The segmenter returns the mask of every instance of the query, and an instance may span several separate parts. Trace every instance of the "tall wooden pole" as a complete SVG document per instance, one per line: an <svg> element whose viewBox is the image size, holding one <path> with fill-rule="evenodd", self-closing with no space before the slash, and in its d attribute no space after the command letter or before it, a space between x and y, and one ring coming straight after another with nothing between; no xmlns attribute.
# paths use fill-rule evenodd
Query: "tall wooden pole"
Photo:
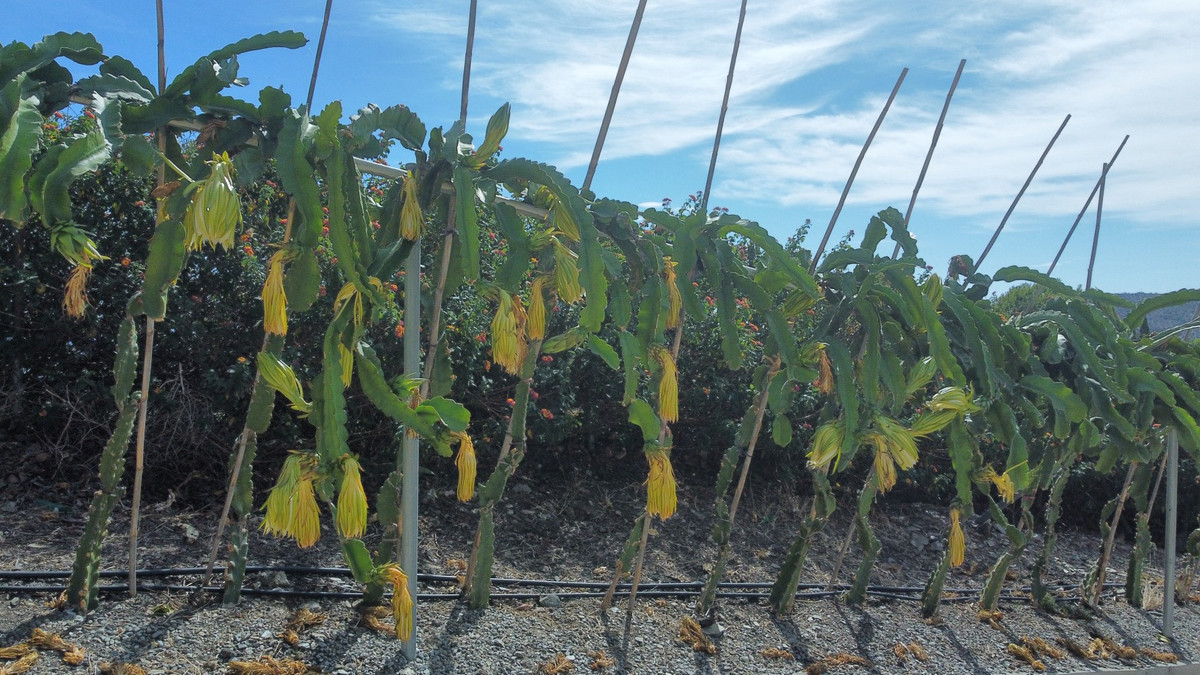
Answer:
<svg viewBox="0 0 1200 675"><path fill-rule="evenodd" d="M810 274L814 272L821 256L826 246L866 153L897 94L908 71L907 66L902 71L862 148L856 160L825 233L817 249L814 253L809 269Z"/></svg>
<svg viewBox="0 0 1200 675"><path fill-rule="evenodd" d="M917 196L922 185L942 131L952 97L960 80L963 71L965 67L966 59L961 60L948 92L936 126L934 132L933 137L915 186L912 193L909 204L904 217L904 225L907 230L911 215L914 209ZM901 247L898 241L892 255L893 260L898 257Z"/></svg>
<svg viewBox="0 0 1200 675"><path fill-rule="evenodd" d="M1099 190L1102 178L1098 178L1082 209L1077 216L1066 236L1059 250L1047 271L1047 275L1052 275L1054 270L1077 227ZM1108 163L1110 171L1121 151L1131 136L1126 135Z"/></svg>
<svg viewBox="0 0 1200 675"><path fill-rule="evenodd" d="M1039 158L1033 169L1003 217L988 243L974 264L974 271L978 270L993 246L1019 201L1031 183L1054 144L1071 118L1068 113Z"/></svg>
<svg viewBox="0 0 1200 675"><path fill-rule="evenodd" d="M1088 266L1085 290L1090 290L1092 286L1093 271L1098 245L1102 214L1103 201L1106 179L1109 166L1107 163L1103 165L1099 186L1099 191L1097 201L1096 223L1094 233L1090 257Z"/></svg>
<svg viewBox="0 0 1200 675"><path fill-rule="evenodd" d="M745 18L747 5L747 0L742 0L740 10L725 88L706 180L704 190L701 196L701 211L707 213L710 194L712 187L721 139L727 112Z"/></svg>
<svg viewBox="0 0 1200 675"><path fill-rule="evenodd" d="M599 132L582 186L582 190L589 190L595 173L615 108L620 90L631 56L646 6L648 0L640 0L628 36Z"/></svg>

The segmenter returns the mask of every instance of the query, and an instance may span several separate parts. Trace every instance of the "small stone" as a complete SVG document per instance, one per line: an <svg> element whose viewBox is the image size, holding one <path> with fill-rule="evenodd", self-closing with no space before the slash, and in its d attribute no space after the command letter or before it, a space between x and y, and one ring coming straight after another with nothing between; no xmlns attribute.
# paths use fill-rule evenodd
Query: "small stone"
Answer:
<svg viewBox="0 0 1200 675"><path fill-rule="evenodd" d="M720 636L724 634L725 630L719 622L715 622L707 626L702 627L701 629L704 634L711 636Z"/></svg>
<svg viewBox="0 0 1200 675"><path fill-rule="evenodd" d="M556 608L561 607L563 603L560 597L554 593L541 598L539 602L540 606L550 608Z"/></svg>
<svg viewBox="0 0 1200 675"><path fill-rule="evenodd" d="M514 483L509 487L509 491L514 494L521 495L527 495L532 492L532 488L528 484L522 483Z"/></svg>
<svg viewBox="0 0 1200 675"><path fill-rule="evenodd" d="M0 511L7 513L13 513L17 512L18 508L16 501L7 501L0 507Z"/></svg>
<svg viewBox="0 0 1200 675"><path fill-rule="evenodd" d="M265 639L270 639L273 635L270 630L265 630L260 633L260 638Z"/></svg>

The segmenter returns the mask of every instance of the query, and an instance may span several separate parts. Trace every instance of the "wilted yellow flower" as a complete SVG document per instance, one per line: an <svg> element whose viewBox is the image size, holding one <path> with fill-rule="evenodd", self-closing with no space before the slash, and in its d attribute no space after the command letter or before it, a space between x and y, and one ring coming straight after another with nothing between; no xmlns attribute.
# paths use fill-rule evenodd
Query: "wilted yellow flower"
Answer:
<svg viewBox="0 0 1200 675"><path fill-rule="evenodd" d="M78 264L72 271L66 285L62 305L65 313L74 320L83 318L87 303L86 286L91 270L91 265Z"/></svg>
<svg viewBox="0 0 1200 675"><path fill-rule="evenodd" d="M291 367L268 352L263 351L258 353L256 360L258 371L268 385L288 398L292 408L306 414L311 412L312 404L304 399L302 386Z"/></svg>
<svg viewBox="0 0 1200 675"><path fill-rule="evenodd" d="M499 290L499 305L491 326L492 352L493 361L512 374L519 374L527 347L525 336L525 312L518 299L503 290Z"/></svg>
<svg viewBox="0 0 1200 675"><path fill-rule="evenodd" d="M572 304L580 300L583 292L579 280L579 270L576 262L579 257L555 237L554 241L555 275L555 284L558 295L563 301Z"/></svg>
<svg viewBox="0 0 1200 675"><path fill-rule="evenodd" d="M664 275L669 300L668 311L665 327L669 329L678 327L681 323L682 297L677 285L675 268L677 263L669 257L664 257Z"/></svg>
<svg viewBox="0 0 1200 675"><path fill-rule="evenodd" d="M344 388L349 387L352 381L353 369L353 354L350 349L340 342L338 344L340 372L340 378Z"/></svg>
<svg viewBox="0 0 1200 675"><path fill-rule="evenodd" d="M264 309L264 331L269 335L287 335L287 301L284 286L283 262L287 256L286 250L279 250L272 257L269 265L267 277L262 290L262 297Z"/></svg>
<svg viewBox="0 0 1200 675"><path fill-rule="evenodd" d="M963 564L965 556L965 540L963 531L960 524L961 510L954 506L950 511L950 521L951 525L948 543L951 567L957 568Z"/></svg>
<svg viewBox="0 0 1200 675"><path fill-rule="evenodd" d="M979 411L979 407L974 404L970 392L952 386L941 389L928 403L929 410L938 411L952 410L957 413L962 414Z"/></svg>
<svg viewBox="0 0 1200 675"><path fill-rule="evenodd" d="M235 248L236 229L242 222L239 199L232 177L235 170L227 152L219 156L214 153L213 160L206 163L212 168L209 177L202 181L197 182L184 221L187 234L187 246L189 250L199 250L205 242L216 248L219 244L226 251Z"/></svg>
<svg viewBox="0 0 1200 675"><path fill-rule="evenodd" d="M927 436L935 432L940 430L950 423L959 414L952 410L935 411L929 411L923 412L914 419L911 430L913 435L919 437Z"/></svg>
<svg viewBox="0 0 1200 675"><path fill-rule="evenodd" d="M874 467L880 492L885 493L895 486L897 476L895 462L885 437L876 431L866 434L866 441L874 445L876 449L874 460Z"/></svg>
<svg viewBox="0 0 1200 675"><path fill-rule="evenodd" d="M835 381L833 372L831 362L826 351L822 347L819 351L818 367L819 375L816 384L818 391L823 394L828 394L834 391Z"/></svg>
<svg viewBox="0 0 1200 675"><path fill-rule="evenodd" d="M678 420L678 386L676 365L669 351L660 345L653 345L650 350L650 354L659 364L662 372L659 384L659 416L665 422L670 423Z"/></svg>
<svg viewBox="0 0 1200 675"><path fill-rule="evenodd" d="M261 525L261 529L271 536L290 536L290 524L292 519L293 503L293 496L302 471L303 456L297 453L292 453L286 458L276 483L269 495L265 505L266 515Z"/></svg>
<svg viewBox="0 0 1200 675"><path fill-rule="evenodd" d="M402 640L407 640L411 637L414 619L414 602L408 586L408 577L395 563L390 563L383 568L384 578L393 585L393 592L392 603L397 637Z"/></svg>
<svg viewBox="0 0 1200 675"><path fill-rule="evenodd" d="M890 418L881 416L876 419L875 423L886 442L889 452L902 470L907 470L914 466L918 458L917 448L912 432Z"/></svg>
<svg viewBox="0 0 1200 675"><path fill-rule="evenodd" d="M279 478L266 503L267 515L262 524L262 529L273 536L288 536L294 538L300 548L307 548L315 544L320 536L319 510L312 485L315 460L310 456L300 453L292 453L285 461Z"/></svg>
<svg viewBox="0 0 1200 675"><path fill-rule="evenodd" d="M363 320L364 312L362 297L362 293L355 284L351 282L347 282L340 290L335 299L334 310L335 314L340 311L347 302L353 301L353 317L355 325L361 325Z"/></svg>
<svg viewBox="0 0 1200 675"><path fill-rule="evenodd" d="M418 199L417 179L412 172L406 172L403 185L404 202L401 208L400 235L405 240L414 241L421 236L425 225L424 217L421 211Z"/></svg>
<svg viewBox="0 0 1200 675"><path fill-rule="evenodd" d="M530 299L528 312L527 333L530 340L539 340L545 338L546 318L546 309L543 288L549 277L539 276L532 281L530 289Z"/></svg>
<svg viewBox="0 0 1200 675"><path fill-rule="evenodd" d="M337 526L343 537L350 538L361 537L365 530L367 518L367 502L361 479L361 468L356 458L350 454L346 454L342 462L343 478L340 489L338 499Z"/></svg>
<svg viewBox="0 0 1200 675"><path fill-rule="evenodd" d="M655 515L664 520L669 518L676 512L677 504L676 483L668 452L661 450L655 450L646 453L649 466L647 510L651 515Z"/></svg>
<svg viewBox="0 0 1200 675"><path fill-rule="evenodd" d="M835 468L840 457L841 451L845 436L844 420L839 419L827 422L818 426L813 435L812 444L808 453L808 458L811 465L816 468L826 468L832 461Z"/></svg>
<svg viewBox="0 0 1200 675"><path fill-rule="evenodd" d="M458 470L457 498L464 503L470 501L474 496L476 477L476 455L472 440L466 432L458 432L455 436L459 441L459 450L455 463Z"/></svg>
<svg viewBox="0 0 1200 675"><path fill-rule="evenodd" d="M997 474L991 466L987 466L979 475L979 479L991 482L995 487L1000 497L1007 503L1012 503L1015 499L1015 485L1009 473Z"/></svg>

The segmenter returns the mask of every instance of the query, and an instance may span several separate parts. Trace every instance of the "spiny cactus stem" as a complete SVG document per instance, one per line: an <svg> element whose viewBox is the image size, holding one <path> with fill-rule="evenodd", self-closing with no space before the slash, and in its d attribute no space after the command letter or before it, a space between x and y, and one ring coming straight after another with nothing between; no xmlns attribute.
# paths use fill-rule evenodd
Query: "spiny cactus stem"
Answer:
<svg viewBox="0 0 1200 675"><path fill-rule="evenodd" d="M1089 599L1091 606L1098 606L1104 586L1108 563L1111 553L1117 528L1135 471L1139 463L1135 461L1130 463L1118 500L1112 519L1109 531L1103 545L1102 552L1097 564L1097 580L1092 595Z"/></svg>
<svg viewBox="0 0 1200 675"><path fill-rule="evenodd" d="M250 429L244 428L241 435L231 471L229 484L217 530L214 534L210 548L205 571L201 581L197 588L197 593L207 586L211 578L215 564L220 542L227 527L233 499L237 488L241 466L244 459L249 435L253 433ZM258 385L257 377L251 396L252 401L254 397L254 390Z"/></svg>
<svg viewBox="0 0 1200 675"><path fill-rule="evenodd" d="M156 321L148 316L146 320L146 328L141 393L138 411L135 453L135 466L129 539L128 570L128 583L130 597L137 597L137 555L141 493L144 464L144 450L146 430L146 422L151 374L155 326Z"/></svg>

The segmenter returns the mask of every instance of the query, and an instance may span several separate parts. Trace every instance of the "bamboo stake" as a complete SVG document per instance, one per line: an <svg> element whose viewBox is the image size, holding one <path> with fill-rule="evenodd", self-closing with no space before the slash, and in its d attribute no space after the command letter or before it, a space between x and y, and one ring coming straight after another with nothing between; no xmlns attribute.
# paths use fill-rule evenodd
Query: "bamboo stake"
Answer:
<svg viewBox="0 0 1200 675"><path fill-rule="evenodd" d="M977 271L993 246L1019 201L1031 183L1056 141L1071 118L1071 114L1067 114L1063 121L1042 153L1030 174L1017 194L985 248L975 263L973 271Z"/></svg>
<svg viewBox="0 0 1200 675"><path fill-rule="evenodd" d="M599 132L582 186L582 190L589 190L594 176L615 108L619 93L632 52L647 2L647 0L640 0L628 36Z"/></svg>
<svg viewBox="0 0 1200 675"><path fill-rule="evenodd" d="M1090 290L1092 286L1093 273L1099 238L1102 214L1104 192L1109 165L1107 163L1103 165L1100 181L1100 185L1097 200L1096 222L1088 267L1085 290Z"/></svg>
<svg viewBox="0 0 1200 675"><path fill-rule="evenodd" d="M942 131L950 103L965 67L966 59L961 60L948 92L938 121L934 131L933 137L915 186L904 218L904 225L907 230L911 215L914 209L917 196L922 185ZM898 241L893 251L892 258L897 259L901 248Z"/></svg>
<svg viewBox="0 0 1200 675"><path fill-rule="evenodd" d="M135 466L129 539L128 566L128 582L130 597L137 597L137 553L139 533L141 492L144 467L144 450L149 388L151 374L155 321L147 315L141 390L138 413L135 449ZM157 57L158 61L158 94L162 94L166 90L165 32L163 0L156 0ZM165 157L167 131L165 126L159 128L156 135L159 153ZM155 187L162 187L165 183L165 163L160 163ZM162 200L158 207L159 220L162 213Z"/></svg>
<svg viewBox="0 0 1200 675"><path fill-rule="evenodd" d="M1103 592L1109 558L1110 558L1116 532L1133 477L1140 462L1130 462L1112 519L1109 532L1103 544L1101 556L1098 562L1096 584L1091 598L1085 599L1094 607L1099 605L1100 596Z"/></svg>
<svg viewBox="0 0 1200 675"><path fill-rule="evenodd" d="M1075 230L1097 193L1100 187L1101 180L1099 177L1084 205L1069 230L1059 250L1047 271L1048 276L1052 274ZM1110 171L1121 151L1131 136L1126 135L1108 163Z"/></svg>
<svg viewBox="0 0 1200 675"><path fill-rule="evenodd" d="M441 313L454 238L457 234L456 225L456 200L451 198L447 209L446 230L443 243L441 264L431 312L429 332L429 347L425 358L423 372L425 376L419 390L421 399L426 398L430 389L440 334ZM460 106L459 122L465 126L468 109L470 79L477 11L477 0L471 0L469 12L467 39L465 51Z"/></svg>
<svg viewBox="0 0 1200 675"><path fill-rule="evenodd" d="M207 586L212 576L221 540L228 525L233 500L237 487L249 439L254 432L245 426L238 442L238 446L231 471L226 496L217 528L212 540L204 574L197 588L197 594ZM311 112L318 72L331 13L332 0L326 0L323 21L318 40L306 101L306 111ZM288 206L287 223L281 245L285 245L290 241L295 217L295 198L290 198ZM265 349L269 339L269 335L264 335L261 349ZM257 376L251 394L252 401L258 384Z"/></svg>
<svg viewBox="0 0 1200 675"><path fill-rule="evenodd" d="M809 267L809 274L814 273L821 255L824 251L864 157L893 102L908 71L907 66L902 71L862 148L855 162L847 182L844 187L837 205L818 248L815 252Z"/></svg>
<svg viewBox="0 0 1200 675"><path fill-rule="evenodd" d="M708 213L707 207L714 177L716 164L730 97L732 85L747 7L747 0L741 1L739 17L735 33L735 38L720 112L704 190L701 196L701 212Z"/></svg>

